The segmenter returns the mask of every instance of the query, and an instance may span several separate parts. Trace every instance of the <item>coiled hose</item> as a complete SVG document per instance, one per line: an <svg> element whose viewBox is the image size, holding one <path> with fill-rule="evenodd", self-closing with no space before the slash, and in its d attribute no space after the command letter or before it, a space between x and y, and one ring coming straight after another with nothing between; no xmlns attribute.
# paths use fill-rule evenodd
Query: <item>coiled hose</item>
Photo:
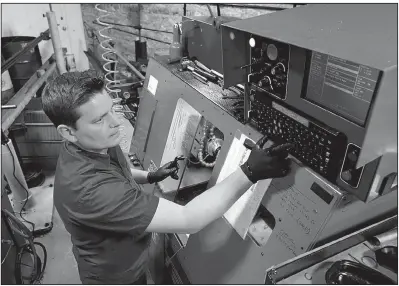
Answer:
<svg viewBox="0 0 399 286"><path fill-rule="evenodd" d="M104 51L101 56L104 61L103 68L106 72L105 76L106 86L105 84L106 89L111 96L115 98L118 97L121 90L115 87L116 84L120 83L120 81L116 80L116 76L119 72L117 69L118 57L115 53L112 47L114 43L114 39L110 36L105 34L106 31L113 28L113 26L109 24L102 22L101 20L106 17L112 14L106 10L99 8L100 4L96 4L95 7L96 10L105 14L100 16L96 18L98 24L105 27L98 31L99 35L104 39L100 41L100 46ZM113 63L114 65L113 70L112 67Z"/></svg>

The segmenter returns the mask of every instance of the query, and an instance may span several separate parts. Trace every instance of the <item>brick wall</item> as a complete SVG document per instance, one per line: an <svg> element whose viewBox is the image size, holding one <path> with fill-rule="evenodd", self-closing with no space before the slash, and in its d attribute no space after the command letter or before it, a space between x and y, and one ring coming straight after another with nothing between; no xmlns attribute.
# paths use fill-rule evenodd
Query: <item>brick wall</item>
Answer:
<svg viewBox="0 0 399 286"><path fill-rule="evenodd" d="M174 23L181 21L183 13L183 4L141 4L140 20L138 16L139 4L101 4L99 8L109 11L110 15L101 19L118 24L105 33L111 36L115 41L116 47L124 56L130 60L135 60L135 47L134 42L138 37L138 30L133 28L127 27L121 25L127 25L132 26L141 24L144 28L167 31L171 32ZM97 17L106 14L95 9L95 4L81 4L84 23L86 31L86 39L88 48L95 52L96 56L100 58L102 50L97 39L101 40L105 39L98 35L98 30L104 27L94 23ZM255 9L240 7L229 7L221 6L221 16L232 16L243 19L273 12L276 10ZM143 39L147 41L147 51L149 56L153 56L156 51L164 52L168 52L169 45L149 39ZM142 29L141 36L157 39L167 43L172 42L172 34L155 31L151 31ZM209 11L206 5L187 4L187 16L194 16L209 15ZM292 8L293 4L249 4L247 5L258 6L288 8ZM217 11L215 4L210 6L215 15Z"/></svg>

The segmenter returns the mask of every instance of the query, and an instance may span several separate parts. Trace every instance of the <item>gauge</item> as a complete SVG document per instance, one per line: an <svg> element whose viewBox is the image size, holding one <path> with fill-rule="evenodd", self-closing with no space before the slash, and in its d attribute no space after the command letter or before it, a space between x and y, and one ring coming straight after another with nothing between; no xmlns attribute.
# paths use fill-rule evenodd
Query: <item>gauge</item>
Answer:
<svg viewBox="0 0 399 286"><path fill-rule="evenodd" d="M269 44L267 47L267 55L270 60L274 61L276 60L278 56L278 52L277 47L273 44Z"/></svg>

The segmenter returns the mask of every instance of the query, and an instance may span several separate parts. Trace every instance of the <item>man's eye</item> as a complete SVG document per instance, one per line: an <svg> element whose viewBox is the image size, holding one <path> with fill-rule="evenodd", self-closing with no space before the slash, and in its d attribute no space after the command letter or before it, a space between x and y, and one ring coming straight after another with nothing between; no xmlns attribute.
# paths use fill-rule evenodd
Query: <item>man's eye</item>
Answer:
<svg viewBox="0 0 399 286"><path fill-rule="evenodd" d="M103 120L103 118L100 119L95 122L96 123L101 123Z"/></svg>

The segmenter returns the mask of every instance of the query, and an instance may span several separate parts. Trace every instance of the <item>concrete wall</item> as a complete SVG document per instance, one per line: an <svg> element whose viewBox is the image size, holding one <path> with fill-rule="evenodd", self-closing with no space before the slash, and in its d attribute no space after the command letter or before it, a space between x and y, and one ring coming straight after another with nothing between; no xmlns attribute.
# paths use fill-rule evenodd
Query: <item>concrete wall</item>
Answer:
<svg viewBox="0 0 399 286"><path fill-rule="evenodd" d="M109 11L109 16L102 18L105 21L111 22L119 24L110 29L108 34L115 40L117 49L126 57L130 60L135 60L135 50L134 41L137 38L138 30L120 25L128 25L133 26L141 23L142 27L147 28L166 31L171 33L164 33L157 31L142 30L142 35L160 40L167 43L172 42L172 36L171 32L174 23L181 21L183 13L183 4L141 4L140 20L138 14L139 9L138 4L101 4L99 8ZM89 48L93 50L97 56L101 55L102 49L98 47L99 40L105 39L98 36L98 30L104 27L94 23L97 17L107 14L95 9L95 4L82 4L82 9L83 19L86 31L86 41ZM275 12L273 9L266 10L234 7L227 7L221 6L221 16L234 16L242 19L257 16L263 14ZM153 56L156 51L167 52L169 48L168 44L158 42L146 38L148 55ZM194 16L209 15L209 11L206 5L187 4L187 16ZM293 8L293 4L247 4L267 7ZM217 10L216 5L211 5L212 12L217 16Z"/></svg>

